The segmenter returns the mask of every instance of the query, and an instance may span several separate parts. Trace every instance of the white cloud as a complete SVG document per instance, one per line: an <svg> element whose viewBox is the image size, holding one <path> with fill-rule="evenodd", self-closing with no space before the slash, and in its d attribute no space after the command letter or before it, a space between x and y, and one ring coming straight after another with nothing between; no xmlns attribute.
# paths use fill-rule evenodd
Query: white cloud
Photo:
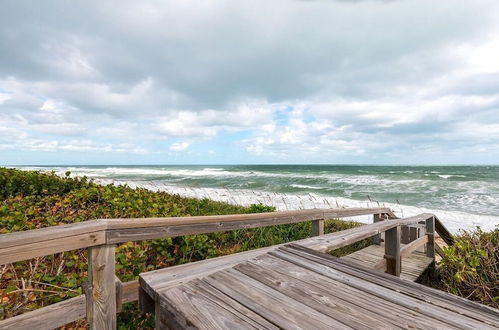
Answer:
<svg viewBox="0 0 499 330"><path fill-rule="evenodd" d="M492 0L475 2L449 1L330 1L301 2L223 1L189 2L170 1L147 3L95 2L74 1L70 7L64 4L36 6L29 10L15 2L7 3L0 16L0 145L11 150L59 150L86 152L133 150L137 153L146 152L181 151L196 143L206 143L208 149L222 150L208 144L241 142L251 162L253 155L309 160L352 154L367 158L374 149L380 158L413 148L429 153L456 150L491 150L499 141L495 130L499 124L499 61L499 4Z"/></svg>
<svg viewBox="0 0 499 330"><path fill-rule="evenodd" d="M186 149L190 146L190 143L183 141L185 142L180 142L172 144L169 149L172 151L179 152L177 151L182 151Z"/></svg>

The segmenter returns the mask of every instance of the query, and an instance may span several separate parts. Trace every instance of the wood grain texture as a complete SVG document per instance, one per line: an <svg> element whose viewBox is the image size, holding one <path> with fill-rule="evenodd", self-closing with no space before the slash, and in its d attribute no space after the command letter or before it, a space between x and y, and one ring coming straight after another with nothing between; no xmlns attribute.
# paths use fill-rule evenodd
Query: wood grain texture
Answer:
<svg viewBox="0 0 499 330"><path fill-rule="evenodd" d="M400 276L401 268L400 242L401 238L401 226L396 227L392 228L385 233L385 249L386 271L387 273L396 276Z"/></svg>
<svg viewBox="0 0 499 330"><path fill-rule="evenodd" d="M490 328L486 325L492 326L497 325L499 321L499 311L496 309L438 290L416 283L404 280L394 276L379 272L376 272L366 267L348 262L330 255L311 250L295 244L289 244L269 253L270 254L278 253L285 250L286 253L297 254L306 259L315 263L313 266L321 265L333 268L353 277L373 283L381 287L389 289L415 299L419 300L432 306L437 306L452 312L455 321L458 323L462 315L467 317L461 320L466 323L473 322L473 320L481 322L483 328ZM406 300L399 302L399 305L403 305ZM481 324L475 323L475 327Z"/></svg>
<svg viewBox="0 0 499 330"><path fill-rule="evenodd" d="M433 329L440 329L445 328L446 324L433 320L429 320L415 313L411 310L369 294L364 291L336 281L283 260L269 255L265 255L248 261L266 268L271 268L277 272L316 286L325 294L333 296L336 304L350 310L344 312L354 316L360 313L371 320L373 319L378 321L370 323L374 326L380 323L386 325L378 329L392 329L403 328L407 329L422 328L414 325L424 323Z"/></svg>
<svg viewBox="0 0 499 330"><path fill-rule="evenodd" d="M372 245L340 258L343 260L349 261L366 267L372 269L385 272L386 268L386 261L384 258L385 249L384 248L384 242L380 245ZM424 253L417 251L413 251L413 252L402 257L402 264L400 278L401 278L411 281L416 281L432 263L433 259L427 257ZM401 251L403 251L407 245L401 245Z"/></svg>
<svg viewBox="0 0 499 330"><path fill-rule="evenodd" d="M295 244L286 244L250 259L236 258L241 262L218 271L203 272L202 268L210 268L209 260L205 260L202 267L191 265L176 269L186 274L193 271L196 275L182 281L170 274L166 278L168 285L162 287L156 278L161 272L141 274L141 283L155 283L149 287L159 288L156 305L158 328L195 329L239 328L243 329L268 328L269 323L280 328L293 329L353 328L358 329L494 329L499 320L499 312L448 294L386 274ZM231 264L220 261L228 256L217 260L214 264L224 267ZM376 258L382 258L384 246L376 246L381 252ZM421 253L414 251L423 258L430 259Z"/></svg>
<svg viewBox="0 0 499 330"><path fill-rule="evenodd" d="M61 225L25 231L4 234L0 235L0 249L27 244L32 244L55 239L73 236L81 234L92 233L104 230L107 228L106 220L92 220L78 223Z"/></svg>
<svg viewBox="0 0 499 330"><path fill-rule="evenodd" d="M227 309L233 311L234 313L241 314L251 320L252 324L258 328L262 327L266 329L274 330L278 330L279 328L251 310L243 306L238 302L224 295L218 290L205 282L200 280L193 280L188 283L194 286L198 289L202 289L206 295L215 300L222 301L222 305ZM220 298L222 294L223 299Z"/></svg>
<svg viewBox="0 0 499 330"><path fill-rule="evenodd" d="M0 329L25 329L29 330L53 328L57 328L69 323L73 322L86 317L86 296L82 295L77 297L73 298L28 312L0 321ZM136 280L122 283L123 293L121 304L136 301L138 300L138 294L139 282ZM43 318L43 327L40 328L40 323Z"/></svg>
<svg viewBox="0 0 499 330"><path fill-rule="evenodd" d="M140 286L154 299L158 300L158 294L170 287L198 278L204 277L215 272L231 267L239 263L266 253L279 247L280 245L252 250L214 258L186 264L174 266L144 273L139 275Z"/></svg>
<svg viewBox="0 0 499 330"><path fill-rule="evenodd" d="M203 279L206 282L233 299L266 319L281 328L292 329L350 329L352 328L335 320L298 301L291 299L286 295L271 289L267 286L237 271L230 269L215 273Z"/></svg>
<svg viewBox="0 0 499 330"><path fill-rule="evenodd" d="M187 235L263 227L277 225L336 218L348 217L352 216L370 214L381 211L386 211L386 209L375 209L349 208L347 209L321 209L289 211L266 213L216 216L165 218L128 219L116 220L108 220L107 244L115 244L125 242Z"/></svg>
<svg viewBox="0 0 499 330"><path fill-rule="evenodd" d="M122 308L122 304L124 293L124 285L115 274L115 280L116 304L116 311L117 313L121 312Z"/></svg>
<svg viewBox="0 0 499 330"><path fill-rule="evenodd" d="M130 302L137 301L138 299L138 291L140 286L138 280L133 280L135 281L131 281L123 283L123 294L121 303L124 304Z"/></svg>
<svg viewBox="0 0 499 330"><path fill-rule="evenodd" d="M167 218L96 220L78 224L52 227L31 231L0 235L0 264L8 263L91 246L89 258L91 265L89 272L92 283L89 315L93 329L111 329L115 327L116 313L122 303L138 300L138 281L123 283L114 280L114 247L103 246L106 242L113 243L174 236L259 227L306 221L312 221L317 227L312 233L320 234L325 219L378 213L380 219L388 218L392 220L298 241L300 245L323 251L328 251L391 230L401 225L408 226L423 222L429 235L418 240L418 244L427 239L431 244L434 232L443 233L443 238L450 242L453 238L433 214L425 214L398 220L388 208L320 209L222 216ZM199 265L190 264L144 274L139 280L148 294L155 298L161 293L181 285L193 292L201 291L212 300L215 288L206 282L196 282L198 278L217 276L221 270L226 270L225 276L235 276L230 268L280 247L280 245L204 261ZM260 278L248 268L242 268L235 272L260 284L253 283L252 289L264 295L270 294L272 300L281 294L288 296L307 291L313 295L305 297L301 305L320 312L331 319L324 308L327 304L317 300L315 287L305 284L301 286L292 284L284 288L275 281L271 282L264 278ZM75 301L85 300L85 296L79 296L77 300L65 301L0 322L0 326L19 319L22 324L31 325L31 329L36 329L35 322L46 310L51 324L59 323L54 328L75 320L65 321L81 314L85 315L86 307L76 307ZM408 263L405 270L408 276L416 276L428 258L418 253L413 263ZM496 321L495 315L486 309L478 308L476 319L488 325ZM254 309L240 309L237 301L231 300L223 309L242 312L246 316ZM373 260L371 255L361 252L355 257L368 263ZM410 245L401 248L401 254L411 254L415 245ZM67 305L69 313L57 319L57 311ZM435 300L435 305L446 309L448 305L441 298ZM361 314L356 321L348 319L356 327L363 322ZM325 320L316 315L314 326ZM460 301L461 306L475 309L465 301ZM435 231L431 229L428 219L434 219ZM270 292L257 291L265 289L261 285L272 288ZM289 252L284 250L285 257L293 259ZM160 324L166 324L165 318L158 318ZM413 239L413 232L409 231L409 240ZM335 315L337 319L344 319L344 315ZM466 312L459 312L468 317L472 317ZM402 308L410 309L407 302ZM284 251L274 251L277 256ZM268 272L280 272L277 268ZM308 255L308 261L315 261ZM385 298L379 298L379 305ZM108 248L113 248L112 254ZM238 316L240 320L246 317ZM445 321L448 326L451 321ZM326 301L331 298L323 297Z"/></svg>
<svg viewBox="0 0 499 330"><path fill-rule="evenodd" d="M180 285L169 289L162 294L160 303L161 308L158 312L162 314L165 308L169 317L166 321L168 326L169 319L173 320L172 325L182 325L182 327L189 327L208 330L223 329L278 329L277 327L249 309L243 306L237 302L226 296L211 286L202 281L193 281L188 284Z"/></svg>
<svg viewBox="0 0 499 330"><path fill-rule="evenodd" d="M426 221L426 235L428 239L428 241L426 245L426 255L429 257L434 258L435 256L435 217L432 217Z"/></svg>
<svg viewBox="0 0 499 330"><path fill-rule="evenodd" d="M47 306L42 308L0 321L0 329L32 330L45 329L52 329L57 328L66 324L80 319L85 317L85 296L81 295L64 301Z"/></svg>
<svg viewBox="0 0 499 330"><path fill-rule="evenodd" d="M381 233L377 233L379 234L374 235L372 239L373 239L373 243L379 245L381 242ZM374 214L373 217L373 223L376 223L384 220L381 215L382 214Z"/></svg>
<svg viewBox="0 0 499 330"><path fill-rule="evenodd" d="M421 237L402 247L401 246L400 252L400 256L403 258L408 256L413 252L428 242L428 236L426 235Z"/></svg>
<svg viewBox="0 0 499 330"><path fill-rule="evenodd" d="M89 281L92 286L92 312L91 310L92 319L89 325L91 330L107 330L116 329L116 297L115 274L115 245L102 245L89 248Z"/></svg>
<svg viewBox="0 0 499 330"><path fill-rule="evenodd" d="M428 213L424 213L419 215L402 219L396 219L388 221L384 221L368 225L337 232L316 237L307 238L296 242L296 243L305 247L323 252L327 252L337 248L343 247L363 239L368 238L398 226L414 224L434 216Z"/></svg>
<svg viewBox="0 0 499 330"><path fill-rule="evenodd" d="M313 220L311 224L311 236L319 236L324 234L324 228L325 220Z"/></svg>
<svg viewBox="0 0 499 330"><path fill-rule="evenodd" d="M95 232L92 232L48 240L33 242L35 243L25 243L22 245L18 245L0 249L0 265L54 254L103 244L105 243L105 231L99 231Z"/></svg>
<svg viewBox="0 0 499 330"><path fill-rule="evenodd" d="M281 248L281 249L268 253L274 256L293 263L299 266L313 271L337 281L396 304L425 316L426 318L438 320L447 324L447 328L468 329L472 329L478 327L481 329L493 329L486 323L478 322L473 318L463 315L464 311L456 312L456 307L451 304L448 309L442 304L438 305L428 304L428 298L417 291L405 290L410 294L401 294L400 287L394 289L394 282L390 278L386 278L380 283L376 283L380 273L353 265L346 266L338 263L338 259L319 256L315 254L288 248ZM402 280L399 281L415 285L414 283ZM497 313L497 320L499 320L499 313ZM397 277L391 276L391 278L398 279Z"/></svg>
<svg viewBox="0 0 499 330"><path fill-rule="evenodd" d="M331 290L324 290L324 288L313 285L307 278L299 279L290 275L292 264L271 265L267 264L263 268L261 263L257 264L248 262L233 267L238 271L262 283L281 293L341 322L346 325L355 329L379 329L394 326L387 322L383 322L368 312L360 311L352 304L342 299ZM309 271L308 275L313 274Z"/></svg>
<svg viewBox="0 0 499 330"><path fill-rule="evenodd" d="M344 209L315 209L275 212L255 214L245 214L213 216L158 218L120 219L103 219L26 231L0 235L0 265L82 248L100 245L105 243L110 244L132 241L206 233L267 226L325 219L346 217L378 213L386 214L392 211L386 208L346 208Z"/></svg>
<svg viewBox="0 0 499 330"><path fill-rule="evenodd" d="M107 224L107 229L121 229L142 228L168 226L184 224L200 224L205 223L249 221L253 220L262 221L278 221L282 218L292 221L293 217L299 217L305 221L324 219L329 219L372 214L377 213L392 212L387 208L336 208L334 209L313 209L271 212L263 213L227 215L205 216L171 217L169 218L144 218L122 219L109 219L105 220Z"/></svg>

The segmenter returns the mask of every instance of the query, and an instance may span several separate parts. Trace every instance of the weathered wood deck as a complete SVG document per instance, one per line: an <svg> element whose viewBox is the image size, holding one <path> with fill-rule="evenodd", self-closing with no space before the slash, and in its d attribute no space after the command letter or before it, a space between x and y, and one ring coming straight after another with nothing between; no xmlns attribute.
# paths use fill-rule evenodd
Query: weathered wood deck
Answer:
<svg viewBox="0 0 499 330"><path fill-rule="evenodd" d="M88 248L88 278L82 295L0 321L0 329L32 330L57 328L86 316L90 329L116 329L116 315L121 309L121 304L138 300L144 311L156 311L159 329L168 325L179 328L252 328L381 328L434 327L487 329L499 323L497 311L396 277L414 279L435 256L435 252L442 254L436 234L447 244L452 245L454 239L435 215L426 213L402 219L397 218L389 208L350 208L346 209L319 209L197 217L126 219L104 219L0 235L0 265L16 262L82 248ZM120 243L178 236L297 223L311 220L311 237L293 243L299 246L274 246L141 274L139 281L121 282L115 275L115 246ZM374 223L338 232L324 234L325 219L349 217L372 214ZM346 246L368 238L380 245L363 250L344 259L338 259L322 253ZM419 265L414 258L421 246L425 246L425 256L421 256Z"/></svg>
<svg viewBox="0 0 499 330"><path fill-rule="evenodd" d="M143 290L140 300L143 308L151 307L150 297L156 304L157 329L163 329L391 329L399 328L432 329L496 329L499 322L499 311L400 278L367 268L349 260L340 259L294 244L284 246L267 248L249 252L142 274L140 280Z"/></svg>
<svg viewBox="0 0 499 330"><path fill-rule="evenodd" d="M403 260L401 267L401 271L400 278L415 282L435 260L427 256L423 248L421 248L411 253L405 258ZM346 261L361 265L374 270L378 264L383 260L385 251L384 242L379 245L372 245L341 258ZM401 244L402 249L406 244Z"/></svg>

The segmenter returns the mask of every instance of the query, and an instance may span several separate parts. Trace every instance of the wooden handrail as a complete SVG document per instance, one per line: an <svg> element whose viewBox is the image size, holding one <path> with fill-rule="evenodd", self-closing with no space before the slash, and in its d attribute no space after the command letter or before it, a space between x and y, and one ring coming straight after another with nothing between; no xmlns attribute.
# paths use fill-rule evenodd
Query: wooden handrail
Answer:
<svg viewBox="0 0 499 330"><path fill-rule="evenodd" d="M90 328L112 329L115 324L115 310L121 303L136 301L138 297L138 285L137 281L116 285L114 274L114 245L123 242L222 231L269 226L309 221L313 221L312 234L320 235L295 242L297 244L320 251L329 251L404 225L409 225L437 218L432 214L427 213L404 219L396 219L392 211L386 208L350 208L346 209L318 209L251 214L198 217L128 219L104 219L21 232L0 235L0 264L4 264L81 248L89 248L92 264L89 270L91 285L84 295L1 321L0 328L14 324L19 329L36 329L41 317L47 316L51 327L57 327L76 320L86 315L90 317ZM347 230L324 235L322 229L324 219L340 218L371 214L379 214L394 220L380 222ZM123 290L123 299L116 301L116 287Z"/></svg>
<svg viewBox="0 0 499 330"><path fill-rule="evenodd" d="M334 249L346 246L363 239L368 238L381 233L398 226L415 224L433 217L435 215L428 213L425 213L415 216L402 219L395 219L388 221L383 221L364 226L329 234L305 239L300 241L300 245L322 252L328 252Z"/></svg>
<svg viewBox="0 0 499 330"><path fill-rule="evenodd" d="M79 223L49 227L21 232L10 233L0 235L0 265L73 250L106 244L117 244L125 242L216 232L260 227L309 221L392 212L386 208L347 208L343 209L316 209L262 213L210 216L200 216L157 218L118 219L108 219L92 220Z"/></svg>

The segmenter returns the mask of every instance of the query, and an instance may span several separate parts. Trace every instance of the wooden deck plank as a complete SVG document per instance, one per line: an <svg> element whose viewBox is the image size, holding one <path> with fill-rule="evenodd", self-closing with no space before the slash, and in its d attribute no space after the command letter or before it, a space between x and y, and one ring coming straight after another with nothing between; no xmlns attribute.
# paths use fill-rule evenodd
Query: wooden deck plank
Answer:
<svg viewBox="0 0 499 330"><path fill-rule="evenodd" d="M350 304L327 291L306 281L298 280L285 274L276 272L272 267L263 267L250 262L248 262L235 266L234 268L244 274L284 294L293 299L298 301L355 329L361 329L400 328L363 311L358 310L357 306ZM288 265L279 265L280 270L295 266L288 263Z"/></svg>
<svg viewBox="0 0 499 330"><path fill-rule="evenodd" d="M339 271L331 261L327 260L321 260L317 257L311 258L304 253L300 253L300 251L287 248L283 248L269 253L278 257L338 281L351 286L357 288L381 298L411 309L428 317L438 319L456 328L472 329L477 326L475 321L469 318L455 313L451 314L448 310L440 306L427 304L425 301L409 295L402 295L397 291L386 287L391 282L387 282L384 286L371 282L370 275L360 274L356 276ZM484 326L483 329L488 328Z"/></svg>
<svg viewBox="0 0 499 330"><path fill-rule="evenodd" d="M280 327L287 329L353 329L305 305L298 301L291 299L285 295L233 269L227 269L222 271L215 273L203 279L203 280L261 316Z"/></svg>
<svg viewBox="0 0 499 330"><path fill-rule="evenodd" d="M154 300L159 293L168 288L194 279L203 277L220 270L234 266L236 264L263 254L278 247L278 245L269 247L247 251L200 261L166 268L140 274L139 280L142 287Z"/></svg>
<svg viewBox="0 0 499 330"><path fill-rule="evenodd" d="M402 270L400 276L401 278L412 281L416 281L433 262L432 258L426 256L426 254L420 251L413 251L411 254L402 259ZM384 258L384 242L379 245L371 245L348 255L341 258L370 268L374 269L375 265Z"/></svg>
<svg viewBox="0 0 499 330"><path fill-rule="evenodd" d="M475 317L482 316L491 320L499 321L498 310L485 305L479 304L461 297L457 296L416 283L412 283L396 277L391 276L381 272L372 272L374 270L346 262L341 259L302 247L298 245L290 244L289 246L299 250L303 250L308 253L316 256L320 258L332 261L336 264L340 264L351 269L349 273L355 276L364 273L370 274L372 279L376 279L380 285L387 285L388 282L390 286L399 285L395 288L403 292L414 294L424 301L429 299L435 303L439 302L444 303L452 302L452 304L459 305L461 309L470 310L470 316Z"/></svg>
<svg viewBox="0 0 499 330"><path fill-rule="evenodd" d="M302 247L298 245L289 245L269 254L274 255L275 252L284 251L288 253L295 253L300 252L299 255L315 263L328 267L332 270L338 270L350 276L351 283L355 282L354 278L363 280L366 288L372 283L377 285L383 288L392 290L398 293L402 293L408 298L415 299L431 305L438 311L437 307L452 313L454 318L466 323L471 319L495 326L499 323L499 312L492 308L431 288L382 273L354 264L346 262L332 256L308 249ZM405 299L400 301L401 304L405 302ZM467 318L460 318L464 316Z"/></svg>
<svg viewBox="0 0 499 330"><path fill-rule="evenodd" d="M226 308L221 303L221 301L215 301L206 295L198 288L196 288L189 284L183 284L170 288L162 293L160 302L160 311L169 317L162 317L162 323L170 322L165 325L172 328L184 328L210 330L221 329L259 329L245 315L236 313Z"/></svg>
<svg viewBox="0 0 499 330"><path fill-rule="evenodd" d="M382 318L387 322L391 323L393 328L402 327L408 329L428 329L443 328L447 325L436 320L426 318L408 309L391 302L384 300L363 291L333 280L316 273L287 262L281 259L269 255L265 255L251 260L248 262L267 267L272 268L278 273L309 283L318 287L325 292L337 298L338 303L342 303L357 309L362 312L375 318Z"/></svg>
<svg viewBox="0 0 499 330"><path fill-rule="evenodd" d="M254 325L259 328L262 327L266 329L273 330L278 330L279 328L265 319L259 315L248 309L236 301L225 295L221 292L215 288L200 280L194 280L189 283L199 289L202 289L206 295L210 296L213 300L235 313L241 314L247 317L251 322L255 323Z"/></svg>

